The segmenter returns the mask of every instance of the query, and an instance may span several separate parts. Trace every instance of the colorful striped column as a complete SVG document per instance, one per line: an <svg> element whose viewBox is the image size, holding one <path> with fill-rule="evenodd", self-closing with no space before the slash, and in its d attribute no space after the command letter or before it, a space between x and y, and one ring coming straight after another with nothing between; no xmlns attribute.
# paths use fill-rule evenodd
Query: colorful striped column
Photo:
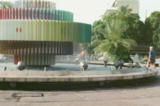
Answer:
<svg viewBox="0 0 160 106"><path fill-rule="evenodd" d="M16 7L17 8L4 9L0 9L0 53L3 54L10 54L14 55L15 58L14 63L17 64L19 60L20 61L24 61L26 65L51 65L55 63L55 56L58 55L72 55L73 53L73 44L74 42L81 43L89 43L91 40L91 25L83 23L79 23L72 21L74 20L73 13L66 11L60 10L56 10L55 8L55 4L52 2L45 0L22 0L17 1L24 6L20 8Z"/></svg>

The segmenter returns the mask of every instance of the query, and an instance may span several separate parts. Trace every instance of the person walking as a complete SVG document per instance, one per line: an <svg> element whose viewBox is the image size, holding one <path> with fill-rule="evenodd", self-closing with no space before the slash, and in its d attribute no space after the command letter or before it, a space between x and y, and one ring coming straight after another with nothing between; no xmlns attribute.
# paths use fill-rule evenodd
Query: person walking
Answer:
<svg viewBox="0 0 160 106"><path fill-rule="evenodd" d="M155 68L155 58L156 54L152 46L150 46L149 51L149 55L147 65L148 68L152 65L153 68Z"/></svg>
<svg viewBox="0 0 160 106"><path fill-rule="evenodd" d="M85 51L83 51L85 50L81 51L80 55L80 59L81 61L85 61Z"/></svg>

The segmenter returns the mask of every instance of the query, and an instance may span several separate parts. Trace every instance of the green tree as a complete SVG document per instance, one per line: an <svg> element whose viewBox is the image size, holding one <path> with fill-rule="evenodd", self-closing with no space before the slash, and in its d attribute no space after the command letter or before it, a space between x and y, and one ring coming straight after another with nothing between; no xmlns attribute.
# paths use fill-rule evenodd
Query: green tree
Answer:
<svg viewBox="0 0 160 106"><path fill-rule="evenodd" d="M160 12L158 11L153 12L148 18L147 18L145 22L146 34L145 35L147 36L145 36L147 39L149 43L150 44L154 44L154 46L159 47L160 47Z"/></svg>
<svg viewBox="0 0 160 106"><path fill-rule="evenodd" d="M107 52L109 56L113 58L111 59L114 60L118 58L120 58L124 60L128 60L129 58L130 49L131 47L136 45L136 39L137 41L143 36L139 35L143 32L141 31L144 24L139 20L139 16L136 14L131 14L131 10L126 6L122 7L117 12L106 15L100 20L99 24L101 24L98 26L104 26L100 28L102 29L100 31L100 29L95 23L93 26L93 32L97 31L101 34L104 39L98 39L95 37L96 35L97 34L93 33L93 37L92 41L93 45L96 40L98 42L97 45L94 45L94 51L97 52Z"/></svg>
<svg viewBox="0 0 160 106"><path fill-rule="evenodd" d="M112 20L111 20L107 23L107 27L105 29L107 33L108 31L108 36L105 36L106 39L102 41L101 41L100 45L98 45L95 49L96 52L106 52L106 50L108 54L110 58L110 59L114 61L118 59L123 59L121 60L127 61L129 58L129 52L131 47L137 44L136 43L134 40L133 40L129 38L125 38L121 37L123 36L123 30L125 30L125 27L122 27L123 22L116 17L115 18L117 19L112 18Z"/></svg>
<svg viewBox="0 0 160 106"><path fill-rule="evenodd" d="M121 37L125 38L129 38L133 39L138 43L142 42L138 40L141 39L143 36L143 29L144 25L142 21L141 22L139 17L138 14L132 14L130 8L129 10L127 6L122 6L118 12L117 14L117 18L122 21L122 27L126 27L125 28L123 31L123 36Z"/></svg>
<svg viewBox="0 0 160 106"><path fill-rule="evenodd" d="M105 26L103 22L101 20L97 20L99 21L95 21L93 24L92 29L92 36L91 49L95 48L97 46L102 42L100 41L106 39L104 38L104 34L103 31Z"/></svg>
<svg viewBox="0 0 160 106"><path fill-rule="evenodd" d="M106 39L107 35L108 37L108 32L105 30L107 26L107 22L115 15L114 13L110 13L110 14L105 16L100 20L94 22L92 28L92 36L91 49L93 52L93 49L97 47L101 42L102 40Z"/></svg>
<svg viewBox="0 0 160 106"><path fill-rule="evenodd" d="M10 2L4 1L6 2L2 1L0 3L0 8L12 8L13 4Z"/></svg>

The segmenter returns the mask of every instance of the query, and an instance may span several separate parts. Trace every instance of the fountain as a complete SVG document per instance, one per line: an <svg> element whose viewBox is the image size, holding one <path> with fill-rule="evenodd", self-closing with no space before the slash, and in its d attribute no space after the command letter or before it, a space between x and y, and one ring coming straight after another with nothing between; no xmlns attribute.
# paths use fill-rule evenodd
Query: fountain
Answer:
<svg viewBox="0 0 160 106"><path fill-rule="evenodd" d="M101 65L91 65L85 61L81 61L80 64L71 64L65 63L55 64L56 56L64 56L73 55L74 51L74 44L90 43L91 39L91 25L82 23L78 23L73 21L73 13L66 11L61 10L57 10L54 2L46 0L18 0L16 3L15 8L0 9L0 54L14 55L14 64L18 64L18 67L21 71L23 68L24 72L17 72L17 68L13 64L9 63L1 63L0 68L3 67L1 70L8 70L4 72L0 71L0 81L21 82L83 82L105 81L116 80L120 80L137 79L156 76L159 72L153 68L150 72L144 67L127 67L121 67L124 66L129 66L122 62L120 62L109 64L108 60L104 60ZM114 67L108 65L115 65L117 69L110 69ZM134 63L139 64L136 58ZM6 64L8 64L7 68L3 69ZM69 58L69 61L74 61L73 59ZM46 67L52 65L55 67ZM25 65L29 66L25 69ZM106 67L102 66L104 63ZM33 68L31 66L37 66Z"/></svg>
<svg viewBox="0 0 160 106"><path fill-rule="evenodd" d="M44 66L54 65L56 60L55 56L59 55L61 56L68 55L72 55L74 51L73 50L73 46L75 42L82 43L90 43L91 39L91 25L83 23L74 22L73 12L70 12L62 10L57 10L55 4L52 0L17 0L15 3L15 8L12 8L0 9L0 54L9 54L14 55L14 64L18 64L19 61L24 62L25 65Z"/></svg>

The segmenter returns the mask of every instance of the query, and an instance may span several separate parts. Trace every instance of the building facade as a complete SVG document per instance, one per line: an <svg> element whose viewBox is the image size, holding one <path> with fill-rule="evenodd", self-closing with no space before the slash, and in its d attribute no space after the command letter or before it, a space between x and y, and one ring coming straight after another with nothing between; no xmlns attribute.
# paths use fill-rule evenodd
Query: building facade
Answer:
<svg viewBox="0 0 160 106"><path fill-rule="evenodd" d="M111 12L118 11L116 10L120 9L121 6L129 6L127 7L131 9L133 14L138 14L139 12L139 0L115 0L115 1L112 6L112 7L108 9L105 13L106 14L110 13Z"/></svg>
<svg viewBox="0 0 160 106"><path fill-rule="evenodd" d="M132 13L139 13L139 0L115 0L114 5L113 3L113 7L117 8L118 9L122 6L128 6L131 10L132 8Z"/></svg>

